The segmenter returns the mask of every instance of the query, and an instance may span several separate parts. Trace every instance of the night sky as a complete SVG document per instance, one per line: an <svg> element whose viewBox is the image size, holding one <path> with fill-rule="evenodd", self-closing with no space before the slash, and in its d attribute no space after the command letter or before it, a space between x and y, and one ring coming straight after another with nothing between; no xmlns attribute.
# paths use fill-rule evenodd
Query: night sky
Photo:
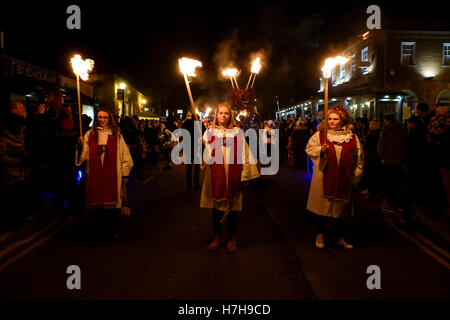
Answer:
<svg viewBox="0 0 450 320"><path fill-rule="evenodd" d="M152 103L171 108L185 106L189 103L183 79L178 69L177 59L183 56L194 58L203 62L203 67L192 81L192 89L196 100L202 103L215 103L223 99L230 99L231 85L229 80L219 77L220 67L231 61L241 72L238 80L241 87L245 87L249 76L252 54L258 52L263 53L262 69L256 80L254 88L259 111L270 116L275 107L275 95L279 96L281 105L291 104L310 96L318 89L321 64L336 46L351 37L366 32L366 8L373 3L381 7L382 28L387 28L394 20L415 19L425 28L444 23L450 31L447 11L439 1L416 2L404 1L301 1L186 1L182 5L175 1L138 1L132 0L117 2L79 1L73 0L54 3L43 1L2 3L0 28L5 31L5 45L8 53L22 60L50 68L68 75L72 74L68 60L76 52L95 60L95 73L112 72L126 79L140 91L150 96ZM81 7L81 30L67 30L66 25L66 7L75 3Z"/></svg>

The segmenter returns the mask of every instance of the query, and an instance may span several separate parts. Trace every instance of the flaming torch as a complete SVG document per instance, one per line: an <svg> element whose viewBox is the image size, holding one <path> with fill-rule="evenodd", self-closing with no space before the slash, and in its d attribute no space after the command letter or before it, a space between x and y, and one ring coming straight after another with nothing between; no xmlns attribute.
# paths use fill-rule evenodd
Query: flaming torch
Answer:
<svg viewBox="0 0 450 320"><path fill-rule="evenodd" d="M77 82L78 104L79 124L80 136L82 136L82 121L81 114L82 114L80 98L80 85L79 78L85 81L89 79L89 71L93 70L94 61L90 59L83 60L80 55L76 54L70 61L73 69L73 71L76 75Z"/></svg>
<svg viewBox="0 0 450 320"><path fill-rule="evenodd" d="M232 84L232 88L235 89L236 87L239 91L239 87L236 79L236 75L238 71L236 68L232 68L224 70L222 74L225 76L229 76Z"/></svg>
<svg viewBox="0 0 450 320"><path fill-rule="evenodd" d="M337 56L339 57L330 58L326 59L325 64L322 69L325 81L324 100L325 105L324 106L324 113L323 118L325 121L325 140L327 140L328 121L327 117L328 109L328 80L331 76L331 72L334 67L338 64L342 65L348 63L349 59L345 57ZM321 155L319 163L319 170L323 171L327 162L327 152L323 156Z"/></svg>
<svg viewBox="0 0 450 320"><path fill-rule="evenodd" d="M251 72L248 83L247 82L246 90L247 90L249 86L252 79L253 77L252 85L251 83L251 88L253 88L254 83L256 76L259 72L261 67L260 59L258 56L254 61L252 65Z"/></svg>
<svg viewBox="0 0 450 320"><path fill-rule="evenodd" d="M183 58L179 59L179 65L181 73L184 75L184 78L190 101L193 115L195 108L194 103L192 95L189 84L188 76L194 77L196 76L195 71L196 67L202 67L202 63L199 61L183 57Z"/></svg>
<svg viewBox="0 0 450 320"><path fill-rule="evenodd" d="M325 81L324 100L325 105L324 108L324 118L325 120L327 116L328 108L328 80L331 76L331 72L332 70L337 64L342 65L346 64L349 60L348 58L340 56L336 56L338 57L330 58L326 59L325 64L322 69ZM325 131L328 127L328 123L326 119L325 123Z"/></svg>

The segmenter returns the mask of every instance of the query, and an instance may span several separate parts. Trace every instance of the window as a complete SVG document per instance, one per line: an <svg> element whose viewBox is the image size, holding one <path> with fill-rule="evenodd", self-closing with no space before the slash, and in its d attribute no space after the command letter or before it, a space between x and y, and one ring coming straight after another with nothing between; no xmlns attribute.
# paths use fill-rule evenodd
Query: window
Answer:
<svg viewBox="0 0 450 320"><path fill-rule="evenodd" d="M351 56L350 67L350 77L351 77L355 74L356 70L356 66L355 55L353 55Z"/></svg>
<svg viewBox="0 0 450 320"><path fill-rule="evenodd" d="M361 61L369 62L368 61L368 47L367 47L361 50Z"/></svg>
<svg viewBox="0 0 450 320"><path fill-rule="evenodd" d="M345 68L346 70L345 63L344 65L340 65L340 80L345 80L346 75L345 74Z"/></svg>
<svg viewBox="0 0 450 320"><path fill-rule="evenodd" d="M443 43L443 60L442 64L445 65L449 65L450 67L450 43Z"/></svg>
<svg viewBox="0 0 450 320"><path fill-rule="evenodd" d="M401 45L401 64L407 65L411 65L415 64L415 42L402 42Z"/></svg>
<svg viewBox="0 0 450 320"><path fill-rule="evenodd" d="M332 80L331 78L332 83L334 83L336 79L336 68L333 68L332 71Z"/></svg>

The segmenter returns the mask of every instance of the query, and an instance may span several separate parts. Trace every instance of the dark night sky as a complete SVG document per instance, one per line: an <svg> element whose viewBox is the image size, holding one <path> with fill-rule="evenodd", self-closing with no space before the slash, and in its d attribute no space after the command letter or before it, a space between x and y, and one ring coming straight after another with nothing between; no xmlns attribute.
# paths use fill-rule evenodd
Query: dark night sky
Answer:
<svg viewBox="0 0 450 320"><path fill-rule="evenodd" d="M192 87L195 98L207 101L230 97L230 81L218 78L220 56L233 58L234 63L242 72L239 79L241 87L245 86L249 75L251 54L262 49L265 53L262 69L255 82L255 94L261 104L259 110L265 114L275 108L274 97L278 94L281 105L293 103L312 94L317 90L321 64L333 44L366 31L366 8L373 3L381 6L382 26L386 28L392 18L400 19L413 18L422 20L427 26L437 20L449 22L442 2L380 1L281 1L185 1L183 5L175 1L141 1L101 2L72 0L55 3L40 1L27 3L18 1L2 4L0 26L5 32L5 45L9 53L21 59L71 75L68 59L75 51L95 60L95 73L113 72L127 79L139 90L149 95L155 104L162 104L166 107L178 107L189 103L184 82L178 70L177 59L182 56L188 56L202 61L203 65L198 78L193 79ZM78 4L81 9L82 30L67 30L66 25L66 8L72 4ZM223 53L225 48L229 48L228 55Z"/></svg>

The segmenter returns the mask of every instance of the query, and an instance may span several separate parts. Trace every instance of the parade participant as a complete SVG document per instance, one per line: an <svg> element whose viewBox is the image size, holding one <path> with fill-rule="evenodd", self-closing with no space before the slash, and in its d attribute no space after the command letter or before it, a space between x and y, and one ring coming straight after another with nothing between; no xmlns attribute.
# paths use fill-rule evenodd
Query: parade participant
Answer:
<svg viewBox="0 0 450 320"><path fill-rule="evenodd" d="M104 222L97 220L103 217L106 221L105 231L109 233L108 237L118 240L118 222L122 200L121 194L126 185L133 163L128 147L125 142L119 128L115 122L113 114L102 108L96 112L93 126L84 136L79 138L79 142L82 146L81 156L77 151L76 164L79 167L84 161L88 162L86 166L87 180L86 200L88 209L90 209L95 224Z"/></svg>
<svg viewBox="0 0 450 320"><path fill-rule="evenodd" d="M352 127L348 113L343 106L339 105L328 111L327 118L329 129L324 131L326 125L324 119L316 132L308 141L306 152L314 163L314 168L307 205L308 210L316 214L317 224L316 248L324 248L324 233L327 221L331 218L337 219L337 226L338 244L349 250L354 247L344 239L348 236L350 218L353 214L352 198L352 186L358 183L361 177L363 168L363 154L360 142L355 134L351 131ZM327 159L323 169L319 168L320 159Z"/></svg>
<svg viewBox="0 0 450 320"><path fill-rule="evenodd" d="M200 203L200 207L213 209L212 214L214 230L214 239L207 248L211 251L216 251L219 247L222 241L222 226L221 221L224 216L224 212L230 211L227 217L228 225L228 235L227 250L230 254L236 251L236 238L238 211L242 211L242 194L241 190L243 182L259 177L258 169L243 136L242 132L235 124L230 105L225 102L221 102L217 107L211 128L206 131L203 136L203 142L205 146L205 153L215 158L211 164L204 166L205 170L201 198ZM244 156L242 161L238 161L238 156L243 154L238 150L244 150ZM217 158L222 158L224 161L216 161ZM232 154L234 159L230 159Z"/></svg>

